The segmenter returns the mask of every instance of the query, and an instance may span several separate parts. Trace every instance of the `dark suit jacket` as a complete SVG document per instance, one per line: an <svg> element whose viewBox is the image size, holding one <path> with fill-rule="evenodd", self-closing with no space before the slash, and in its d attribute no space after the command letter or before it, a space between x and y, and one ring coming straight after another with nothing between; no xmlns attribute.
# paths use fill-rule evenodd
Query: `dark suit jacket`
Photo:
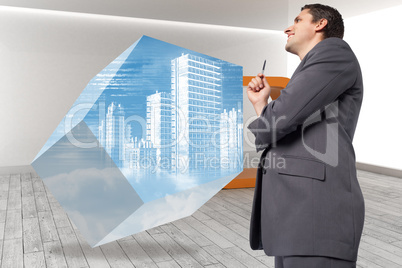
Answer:
<svg viewBox="0 0 402 268"><path fill-rule="evenodd" d="M255 134L257 151L264 150L258 170L251 220L250 241L252 249L263 249L267 255L276 256L302 255L326 256L356 261L357 253L364 222L364 199L356 176L355 157L352 142L362 101L363 91L362 77L358 61L347 43L338 38L328 38L317 44L303 59L293 75L286 88L282 90L280 96L265 107L260 116L247 127Z"/></svg>

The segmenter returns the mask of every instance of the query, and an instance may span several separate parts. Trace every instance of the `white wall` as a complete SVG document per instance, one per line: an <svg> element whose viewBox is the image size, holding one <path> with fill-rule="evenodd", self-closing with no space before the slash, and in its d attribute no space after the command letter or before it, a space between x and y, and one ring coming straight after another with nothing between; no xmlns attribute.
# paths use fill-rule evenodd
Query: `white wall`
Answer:
<svg viewBox="0 0 402 268"><path fill-rule="evenodd" d="M401 51L402 37L399 32L400 24L400 14L402 14L402 5L358 16L345 20L345 39L350 45L359 59L363 75L364 85L364 96L362 108L354 141L357 160L359 162L402 170L402 162L401 158L402 148L402 86L401 82L402 68L402 55Z"/></svg>
<svg viewBox="0 0 402 268"><path fill-rule="evenodd" d="M362 15L348 18L344 20L345 28L344 40L349 43L360 63L363 75L364 87L364 94L362 107L353 143L355 148L357 162L402 170L402 161L400 156L402 152L402 107L401 103L402 97L402 86L400 79L402 72L402 55L401 50L402 38L399 33L400 23L399 18L402 13L402 5L384 9ZM296 56L288 54L288 78L293 73L300 61ZM294 13L291 18L295 17Z"/></svg>
<svg viewBox="0 0 402 268"><path fill-rule="evenodd" d="M146 35L218 58L243 66L245 75L256 75L261 69L263 60L267 58L267 74L273 76L286 76L285 34L279 32L263 30L173 22L95 15L5 7L0 7L0 23L1 27L0 44L0 71L1 77L0 96L0 167L8 166L29 165L75 100L90 80L94 76L128 47L143 35ZM244 121L254 115L254 110L246 99L244 105L245 114ZM255 151L245 144L245 151Z"/></svg>

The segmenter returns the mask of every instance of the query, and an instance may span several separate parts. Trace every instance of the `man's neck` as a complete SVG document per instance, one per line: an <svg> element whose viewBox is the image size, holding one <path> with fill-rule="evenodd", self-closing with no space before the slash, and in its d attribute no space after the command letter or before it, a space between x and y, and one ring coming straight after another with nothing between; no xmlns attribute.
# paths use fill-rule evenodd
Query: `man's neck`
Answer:
<svg viewBox="0 0 402 268"><path fill-rule="evenodd" d="M298 54L298 55L300 59L300 60L304 60L303 59L308 52L312 49L320 42L325 39L320 36L317 36L317 38L313 39L309 44L303 51Z"/></svg>

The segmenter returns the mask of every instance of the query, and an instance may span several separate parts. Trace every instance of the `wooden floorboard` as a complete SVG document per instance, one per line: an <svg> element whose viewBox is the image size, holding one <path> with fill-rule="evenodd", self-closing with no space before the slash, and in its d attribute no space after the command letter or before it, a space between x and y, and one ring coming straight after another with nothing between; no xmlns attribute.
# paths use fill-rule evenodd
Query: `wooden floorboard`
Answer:
<svg viewBox="0 0 402 268"><path fill-rule="evenodd" d="M274 258L265 255L263 251L254 251L250 249L248 240L250 215L254 188L222 190L191 216L94 248L90 247L80 233L71 222L61 206L44 185L41 179L34 173L0 175L0 268L25 267L29 268L42 267L143 267L157 268L182 267L205 267L210 268L237 267L274 267ZM358 170L359 181L366 201L366 219L360 246L357 266L363 268L392 267L402 267L402 179Z"/></svg>

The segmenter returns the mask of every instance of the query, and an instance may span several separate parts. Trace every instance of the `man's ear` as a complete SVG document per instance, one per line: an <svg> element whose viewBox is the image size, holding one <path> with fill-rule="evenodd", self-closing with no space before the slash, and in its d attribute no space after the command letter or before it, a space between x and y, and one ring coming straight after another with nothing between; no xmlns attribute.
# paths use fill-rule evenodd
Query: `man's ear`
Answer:
<svg viewBox="0 0 402 268"><path fill-rule="evenodd" d="M322 18L322 19L319 20L316 25L316 29L314 29L318 32L323 30L328 23L327 19Z"/></svg>

